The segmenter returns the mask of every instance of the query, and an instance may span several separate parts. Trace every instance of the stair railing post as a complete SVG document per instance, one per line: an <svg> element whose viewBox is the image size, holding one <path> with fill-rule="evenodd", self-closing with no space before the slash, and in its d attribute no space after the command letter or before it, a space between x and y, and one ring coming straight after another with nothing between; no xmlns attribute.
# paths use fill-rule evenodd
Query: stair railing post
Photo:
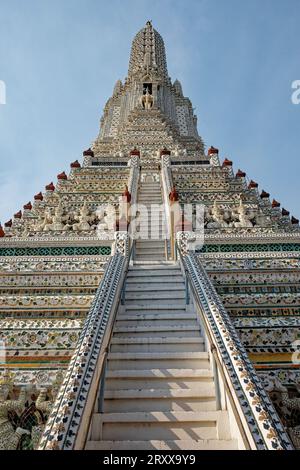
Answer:
<svg viewBox="0 0 300 470"><path fill-rule="evenodd" d="M105 357L100 381L99 393L98 398L98 411L99 413L103 413L104 398L105 384L106 373L107 365L108 348L105 353Z"/></svg>
<svg viewBox="0 0 300 470"><path fill-rule="evenodd" d="M189 285L188 273L185 269L185 291L186 305L189 305L190 304L190 300Z"/></svg>
<svg viewBox="0 0 300 470"><path fill-rule="evenodd" d="M211 353L212 367L213 376L215 388L216 400L216 409L217 411L222 409L221 402L221 394L219 377L217 363L215 358L216 346L213 344L211 344L211 348L210 349Z"/></svg>
<svg viewBox="0 0 300 470"><path fill-rule="evenodd" d="M165 255L165 259L168 260L168 242L166 237L165 236L164 245Z"/></svg>
<svg viewBox="0 0 300 470"><path fill-rule="evenodd" d="M174 231L174 220L172 224L172 211L170 205L169 196L171 189L173 185L171 169L171 160L169 152L166 154L161 152L161 172L162 192L165 212L166 218L166 224L168 231L166 239L165 251L167 260L169 258L168 245L168 238L170 241L170 259L175 260L175 254Z"/></svg>
<svg viewBox="0 0 300 470"><path fill-rule="evenodd" d="M170 217L170 243L171 259L174 260L175 260L175 250L174 231L174 212L169 203Z"/></svg>
<svg viewBox="0 0 300 470"><path fill-rule="evenodd" d="M121 301L121 305L125 305L125 300L126 284L126 280L124 280L123 287L122 286Z"/></svg>

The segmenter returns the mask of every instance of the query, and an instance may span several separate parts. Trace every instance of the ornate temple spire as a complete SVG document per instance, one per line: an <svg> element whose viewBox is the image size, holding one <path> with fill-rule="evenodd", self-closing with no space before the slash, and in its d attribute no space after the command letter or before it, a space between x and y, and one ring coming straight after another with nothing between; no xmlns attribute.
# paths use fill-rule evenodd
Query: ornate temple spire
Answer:
<svg viewBox="0 0 300 470"><path fill-rule="evenodd" d="M164 42L161 36L153 27L150 21L137 33L132 42L128 73L123 84L119 79L115 84L112 96L107 101L100 123L100 134L92 146L96 158L106 155L115 155L120 153L128 155L133 146L136 146L139 150L156 158L160 150L165 147L174 152L188 156L196 155L200 158L204 158L204 145L197 129L197 120L191 101L183 95L181 84L177 79L173 84L168 74L166 55Z"/></svg>
<svg viewBox="0 0 300 470"><path fill-rule="evenodd" d="M147 21L146 25L138 32L133 40L132 44L129 64L128 77L129 79L136 78L140 75L144 75L148 73L153 73L158 76L163 80L168 80L168 75L166 58L164 42L161 36L153 27L151 21Z"/></svg>

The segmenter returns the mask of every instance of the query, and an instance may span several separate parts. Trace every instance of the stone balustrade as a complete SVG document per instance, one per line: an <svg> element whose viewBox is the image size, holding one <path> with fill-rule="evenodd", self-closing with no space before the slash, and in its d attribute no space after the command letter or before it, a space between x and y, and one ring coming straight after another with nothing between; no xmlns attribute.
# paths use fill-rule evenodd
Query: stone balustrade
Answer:
<svg viewBox="0 0 300 470"><path fill-rule="evenodd" d="M289 450L294 449L265 390L262 385L235 330L230 318L197 255L189 249L189 241L193 242L195 235L191 232L177 232L177 245L182 265L188 279L192 292L195 305L200 313L202 325L205 331L209 349L213 351L220 374L223 379L227 394L238 415L239 421L250 448L261 450L284 449Z"/></svg>

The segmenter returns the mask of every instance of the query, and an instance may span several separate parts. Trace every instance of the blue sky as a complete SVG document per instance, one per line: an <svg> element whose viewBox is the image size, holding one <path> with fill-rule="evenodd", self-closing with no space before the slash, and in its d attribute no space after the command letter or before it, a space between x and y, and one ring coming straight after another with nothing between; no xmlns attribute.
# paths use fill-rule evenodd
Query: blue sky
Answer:
<svg viewBox="0 0 300 470"><path fill-rule="evenodd" d="M300 105L291 104L292 82L300 78L300 55L299 34L300 0L109 0L0 0L0 79L6 83L7 105L0 105L0 221L5 222L47 184L63 170L69 171L69 163L79 157L97 136L103 106L111 94L115 81L126 76L131 42L137 32L149 18L165 40L169 73L172 79L178 78L182 83L184 94L190 98L198 116L198 129L207 146L214 145L220 149L221 156L233 159L235 169L241 168L295 216L300 216L299 204L300 136Z"/></svg>

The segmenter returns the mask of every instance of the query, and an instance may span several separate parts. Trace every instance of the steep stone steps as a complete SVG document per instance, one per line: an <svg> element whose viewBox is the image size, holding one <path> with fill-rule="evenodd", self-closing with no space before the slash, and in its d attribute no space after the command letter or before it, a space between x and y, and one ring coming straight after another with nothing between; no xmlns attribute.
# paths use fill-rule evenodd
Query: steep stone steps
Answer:
<svg viewBox="0 0 300 470"><path fill-rule="evenodd" d="M130 441L126 440L118 441L115 440L111 441L108 440L104 441L88 441L86 448L88 450L117 450L121 451L128 450L172 450L191 450L189 451L201 450L205 451L210 450L238 450L238 445L236 440L206 439L193 440L189 439L176 439L174 440L159 440L137 441L132 440Z"/></svg>
<svg viewBox="0 0 300 470"><path fill-rule="evenodd" d="M108 354L108 361L109 369L113 370L116 369L141 369L166 368L186 368L190 369L209 368L209 358L207 352L156 352L154 348L152 352L128 352L124 353L116 352Z"/></svg>
<svg viewBox="0 0 300 470"><path fill-rule="evenodd" d="M111 352L151 352L155 349L156 352L176 352L185 351L183 352L192 351L204 351L204 340L200 337L187 337L169 336L167 337L151 336L139 338L125 337L121 338L114 336L111 341Z"/></svg>
<svg viewBox="0 0 300 470"><path fill-rule="evenodd" d="M163 328L167 328L172 331L176 332L177 330L173 328L180 328L182 332L190 328L199 329L198 323L195 319L194 315L187 314L186 312L180 313L160 313L156 312L152 313L133 313L126 311L125 313L119 314L116 320L116 328L120 327L139 328L146 328L149 332L158 327Z"/></svg>
<svg viewBox="0 0 300 470"><path fill-rule="evenodd" d="M136 412L94 413L92 422L91 440L136 440L137 435L141 441L158 440L187 439L195 440L202 439L225 439L228 435L228 419L227 412L217 411L171 411L167 412L163 411L151 412Z"/></svg>
<svg viewBox="0 0 300 470"><path fill-rule="evenodd" d="M184 411L216 411L216 402L215 398L214 387L209 385L200 387L192 387L184 389L148 389L143 387L142 389L122 389L105 391L104 412L109 413L122 412L126 409L126 412L146 412L161 411L165 412Z"/></svg>
<svg viewBox="0 0 300 470"><path fill-rule="evenodd" d="M231 438L227 411L217 410L215 387L209 356L200 329L197 313L186 306L184 280L179 266L165 260L164 241L146 240L136 240L134 264L129 268L126 281L125 304L119 309L114 326L107 362L102 413L95 409L88 442L86 448L95 450L166 449L237 449L237 442ZM159 184L149 184L141 183L138 201L143 201L150 205L153 199L161 199ZM163 232L165 222L157 215L149 219L142 217L141 226L142 234L146 234L150 228Z"/></svg>
<svg viewBox="0 0 300 470"><path fill-rule="evenodd" d="M205 386L209 385L213 386L213 376L210 369L159 369L137 370L132 369L130 370L112 370L107 372L106 381L106 390L119 390L120 388L132 390L149 389L167 389L167 390L196 387L199 389L204 385Z"/></svg>

